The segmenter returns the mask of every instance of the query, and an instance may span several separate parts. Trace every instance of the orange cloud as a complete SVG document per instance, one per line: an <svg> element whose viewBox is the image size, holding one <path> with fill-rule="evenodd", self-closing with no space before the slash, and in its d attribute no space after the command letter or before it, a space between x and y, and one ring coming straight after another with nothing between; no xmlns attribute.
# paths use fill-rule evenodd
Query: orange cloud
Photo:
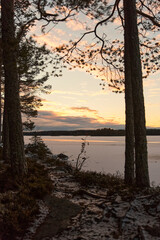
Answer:
<svg viewBox="0 0 160 240"><path fill-rule="evenodd" d="M71 20L69 20L69 22L68 20L66 24L68 28L74 31L84 30L85 28L85 26L81 23L77 21Z"/></svg>
<svg viewBox="0 0 160 240"><path fill-rule="evenodd" d="M63 130L84 129L88 129L107 128L107 127L114 128L122 128L123 126L124 125L119 125L119 123L115 120L110 122L106 120L102 121L99 121L99 119L95 117L79 116L70 116L72 115L62 116L60 112L46 111L39 111L38 117L35 120L36 126L37 126L39 130Z"/></svg>
<svg viewBox="0 0 160 240"><path fill-rule="evenodd" d="M97 113L97 110L94 110L87 107L71 107L72 110L84 112L84 111L87 112L85 111L90 112Z"/></svg>
<svg viewBox="0 0 160 240"><path fill-rule="evenodd" d="M65 32L61 29L54 29L54 32L60 36L64 36L65 34Z"/></svg>
<svg viewBox="0 0 160 240"><path fill-rule="evenodd" d="M56 35L49 33L47 34L46 34L39 36L34 36L34 37L39 44L44 44L44 43L49 47L51 48L52 47L54 48L60 46L58 45L67 44L68 42L60 37L57 36L57 33Z"/></svg>
<svg viewBox="0 0 160 240"><path fill-rule="evenodd" d="M88 117L92 118L92 123L96 121L100 122L98 123L103 123L107 122L107 120L100 116L99 115L98 111L93 109L91 109L87 107L71 107L70 109L76 112L84 113L86 114L82 116L84 117ZM112 122L114 122L113 120Z"/></svg>
<svg viewBox="0 0 160 240"><path fill-rule="evenodd" d="M159 96L160 94L160 88L155 88L153 89L149 89L150 94L150 98L152 95L152 97Z"/></svg>

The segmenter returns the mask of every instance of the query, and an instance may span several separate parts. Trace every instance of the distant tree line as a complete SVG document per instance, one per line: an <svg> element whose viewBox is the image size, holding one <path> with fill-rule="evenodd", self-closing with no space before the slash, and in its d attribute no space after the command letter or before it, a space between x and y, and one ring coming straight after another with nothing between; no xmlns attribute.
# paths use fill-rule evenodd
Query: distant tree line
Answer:
<svg viewBox="0 0 160 240"><path fill-rule="evenodd" d="M104 129L88 130L72 130L74 131L66 130L50 131L28 132L24 132L24 135L29 136L35 135L44 136L125 136L125 130L123 129L117 129L119 130L108 128L102 128ZM147 129L147 134L148 136L155 135L160 135L160 129Z"/></svg>

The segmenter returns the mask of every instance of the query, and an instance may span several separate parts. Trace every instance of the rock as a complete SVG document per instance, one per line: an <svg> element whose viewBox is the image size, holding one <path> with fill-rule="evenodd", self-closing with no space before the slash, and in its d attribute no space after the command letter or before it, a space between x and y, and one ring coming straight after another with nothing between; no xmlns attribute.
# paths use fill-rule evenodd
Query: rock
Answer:
<svg viewBox="0 0 160 240"><path fill-rule="evenodd" d="M156 209L159 214L160 211L160 203L159 203Z"/></svg>
<svg viewBox="0 0 160 240"><path fill-rule="evenodd" d="M117 218L122 218L126 216L126 214L128 211L130 207L130 204L127 202L123 202L123 203L118 205L117 207L113 207L112 212L113 213L114 213Z"/></svg>
<svg viewBox="0 0 160 240"><path fill-rule="evenodd" d="M140 239L147 240L159 240L160 238L159 232L160 226L159 227L160 207L160 200L159 191L157 194L145 195L143 192L130 194L128 198L128 189L126 189L121 193L114 192L112 195L107 194L108 189L99 189L94 186L87 187L82 189L81 185L75 181L71 172L65 170L65 166L60 167L49 168L49 173L55 187L54 186L53 194L61 199L54 199L49 201L48 207L51 211L47 217L45 222L40 226L40 230L41 234L35 236L34 240L81 240L126 239L132 239L136 240ZM61 160L66 160L69 158L64 154L60 154L56 157ZM70 201L70 203L64 203L65 200ZM71 214L70 210L75 213L74 215ZM61 165L66 165L65 163ZM62 219L62 214L64 215Z"/></svg>
<svg viewBox="0 0 160 240"><path fill-rule="evenodd" d="M76 216L81 210L80 206L77 205L64 198L62 199L52 196L46 196L44 200L47 206L50 210L48 215L45 220L38 229L37 232L34 237L35 240L40 240L47 237L51 237L50 238L55 235L59 232L66 228L69 223L71 218Z"/></svg>
<svg viewBox="0 0 160 240"><path fill-rule="evenodd" d="M0 217L4 215L6 211L5 205L0 203Z"/></svg>
<svg viewBox="0 0 160 240"><path fill-rule="evenodd" d="M83 236L79 236L75 238L73 239L75 240L88 240Z"/></svg>
<svg viewBox="0 0 160 240"><path fill-rule="evenodd" d="M102 213L102 210L100 208L93 205L89 206L88 205L87 213L90 215L94 214L93 215L95 214L98 215Z"/></svg>
<svg viewBox="0 0 160 240"><path fill-rule="evenodd" d="M122 202L122 200L121 196L118 195L115 200L116 203L118 203Z"/></svg>
<svg viewBox="0 0 160 240"><path fill-rule="evenodd" d="M68 160L68 156L62 153L61 153L57 155L58 158L62 160Z"/></svg>

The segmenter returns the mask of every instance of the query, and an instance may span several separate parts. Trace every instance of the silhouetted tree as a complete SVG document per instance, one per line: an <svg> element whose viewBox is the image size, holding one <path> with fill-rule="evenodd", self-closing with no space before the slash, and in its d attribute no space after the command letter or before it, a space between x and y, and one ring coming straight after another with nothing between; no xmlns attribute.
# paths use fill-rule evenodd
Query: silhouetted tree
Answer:
<svg viewBox="0 0 160 240"><path fill-rule="evenodd" d="M71 68L80 67L85 69L88 68L87 71L92 72L98 70L101 76L102 72L107 72L106 77L109 82L109 86L117 92L122 92L121 86L125 83L126 118L126 139L125 162L125 181L129 184L134 182L134 140L135 142L136 174L136 182L138 186L144 187L149 186L148 164L147 157L147 149L145 123L145 117L143 93L140 51L139 47L141 46L141 53L144 70L144 75L145 79L150 73L159 69L158 58L159 57L158 50L159 43L153 38L151 40L145 36L145 31L156 31L155 27L160 27L158 20L158 5L157 1L137 1L137 10L134 1L124 1L125 5L121 4L123 7L120 6L121 0L116 0L113 5L107 4L104 0L100 8L96 9L90 8L90 12L87 7L86 13L92 15L92 18L103 19L96 24L95 28L84 33L79 40L75 42L71 41L70 45L64 45L57 48L55 50L66 55L61 55L63 60L70 64ZM105 35L98 33L98 27L113 21L118 17L119 17L125 32L125 38L124 47L122 46L123 42L116 40L110 43ZM87 51L82 51L78 45L81 40L90 34L95 34L96 38L98 41L91 45L90 50L88 44L86 47ZM141 25L140 32L144 39L139 42L137 25ZM97 55L100 54L102 61L101 66L98 66ZM104 18L106 14L104 6L105 2L108 9L108 17ZM117 75L115 79L112 78L112 72L115 68L116 75ZM102 86L105 87L105 75L102 79L103 83ZM137 12L141 17L137 24ZM125 81L122 73L125 65ZM73 52L76 52L76 57L72 56ZM92 7L94 1L85 1L92 3ZM97 43L102 45L98 47ZM125 49L125 58L123 55ZM105 67L103 63L107 64Z"/></svg>
<svg viewBox="0 0 160 240"><path fill-rule="evenodd" d="M54 61L48 49L47 51L46 45L38 46L35 41L31 38L25 39L19 43L19 49L17 49L17 65L19 82L20 90L20 98L21 112L26 118L25 122L23 122L23 128L31 130L34 128L34 123L31 119L34 117L37 117L38 111L37 113L37 108L41 107L41 99L37 95L38 92L49 93L51 86L45 84L51 74L50 74L45 70L50 62ZM3 133L3 159L7 161L9 160L9 144L8 146L9 140L6 138L9 138L9 132L7 121L7 116L4 110Z"/></svg>
<svg viewBox="0 0 160 240"><path fill-rule="evenodd" d="M56 14L46 11L44 7L45 6L44 1L39 0L15 1L8 0L8 2L2 1L2 31L3 53L4 70L5 80L4 116L3 120L3 143L4 159L10 159L14 174L24 175L27 170L24 157L22 129L22 124L20 110L29 117L37 114L35 107L40 106L40 99L34 96L29 90L34 89L34 91L41 89L41 91L48 92L49 86L41 87L44 83L48 78L48 74L37 80L32 78L39 73L41 65L41 69L45 68L46 64L41 58L42 50L44 55L47 51L44 46L37 50L35 57L38 57L37 62L37 68L29 72L26 68L31 67L33 59L29 59L31 56L31 45L33 44L28 45L28 56L26 55L27 62L22 64L18 62L18 58L23 61L25 59L21 55L22 51L17 52L22 46L23 50L26 48L22 43L22 39L29 31L30 27L34 26L35 22L42 20L47 22L47 26L51 22L56 24L60 21L64 21L71 15L72 9L64 16L67 10L61 7L58 15L56 10ZM20 106L19 87L23 90L23 94L21 96L21 104ZM33 125L29 118L29 124L25 122L25 125L32 127ZM53 6L51 2L46 7ZM14 22L16 18L16 29ZM58 61L55 56L55 60L58 64ZM23 74L21 68L23 65ZM17 15L13 15L15 11ZM11 103L11 95L13 100ZM36 64L35 59L34 60L34 64ZM60 15L60 18L56 18ZM33 43L33 40L29 42ZM10 76L8 75L10 70Z"/></svg>
<svg viewBox="0 0 160 240"><path fill-rule="evenodd" d="M2 140L2 130L1 132L2 125L1 127L2 123L2 104L1 95L2 89L1 91L2 81L2 49L1 34L1 30L0 33L0 144Z"/></svg>
<svg viewBox="0 0 160 240"><path fill-rule="evenodd" d="M19 87L19 83L17 67L17 58L16 54L17 44L15 40L14 12L14 0L7 0L9 1L2 0L1 2L2 12L1 16L2 22L2 37L3 55L3 59L5 79L5 105L7 116L8 121L9 137L10 154L10 158L13 174L17 177L23 177L27 172L27 166L24 154L24 145L22 129L22 123L20 106Z"/></svg>
<svg viewBox="0 0 160 240"><path fill-rule="evenodd" d="M125 40L124 45L126 46L125 51L125 69L127 72L125 80L125 86L130 86L130 88L125 88L126 94L131 94L132 98L131 102L127 101L126 102L127 107L129 107L132 115L129 118L133 117L134 121L135 148L136 177L136 182L137 186L142 187L149 187L148 159L147 150L146 130L145 123L145 117L144 100L143 93L142 72L139 43L137 21L137 17L135 1L133 0L124 0L124 10L125 28L124 26ZM130 183L130 179L133 173L133 160L128 158L125 167L125 178L127 183ZM128 129L130 130L133 128L132 126ZM130 176L126 175L130 172ZM132 143L133 145L133 139L131 139ZM126 138L130 140L130 137ZM125 99L128 100L128 98ZM126 133L129 134L129 132Z"/></svg>

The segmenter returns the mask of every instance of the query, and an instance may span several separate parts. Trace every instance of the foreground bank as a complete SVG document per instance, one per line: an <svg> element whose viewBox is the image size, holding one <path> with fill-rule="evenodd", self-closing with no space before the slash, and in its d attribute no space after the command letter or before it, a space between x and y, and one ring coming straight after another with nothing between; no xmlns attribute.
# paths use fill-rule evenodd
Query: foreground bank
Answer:
<svg viewBox="0 0 160 240"><path fill-rule="evenodd" d="M10 236L2 235L1 239L16 239L19 234L20 239L29 240L33 239L36 240L49 239L55 240L102 239L155 239L160 239L160 192L159 188L152 188L141 191L135 188L130 188L123 184L123 179L119 176L107 175L90 172L82 172L76 171L64 160L57 156L53 156L47 152L47 148L42 148L42 144L39 148L34 148L30 145L27 153L37 167L44 170L40 172L37 168L38 175L45 175L43 181L38 183L38 191L32 191L33 198L31 202L25 202L26 205L19 204L26 198L25 188L17 190L16 188L1 194L1 207L3 204L3 213L1 210L1 222L6 221L8 229L3 229L7 232L10 232ZM20 196L19 201L8 204L5 202L3 197L10 193L15 196ZM34 211L26 211L32 203L36 203ZM9 212L12 213L8 223L4 213ZM30 188L36 185L33 175L30 184ZM15 218L18 224L17 230L15 232ZM29 216L23 215L23 211L27 212ZM16 215L19 210L19 219ZM43 171L48 174L42 174ZM36 174L34 169L34 175Z"/></svg>

